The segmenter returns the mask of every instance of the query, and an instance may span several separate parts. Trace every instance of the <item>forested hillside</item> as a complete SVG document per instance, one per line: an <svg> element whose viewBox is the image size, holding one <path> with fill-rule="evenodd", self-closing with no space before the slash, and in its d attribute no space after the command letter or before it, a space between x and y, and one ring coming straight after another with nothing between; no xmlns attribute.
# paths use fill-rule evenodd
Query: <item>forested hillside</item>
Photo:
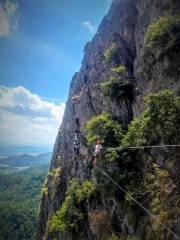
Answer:
<svg viewBox="0 0 180 240"><path fill-rule="evenodd" d="M29 240L34 239L36 228L36 224L39 204L40 200L41 192L42 185L45 179L47 172L48 164L37 167L32 167L22 171L18 171L9 167L0 168L0 239L3 240L7 239L12 240L22 240L24 239Z"/></svg>

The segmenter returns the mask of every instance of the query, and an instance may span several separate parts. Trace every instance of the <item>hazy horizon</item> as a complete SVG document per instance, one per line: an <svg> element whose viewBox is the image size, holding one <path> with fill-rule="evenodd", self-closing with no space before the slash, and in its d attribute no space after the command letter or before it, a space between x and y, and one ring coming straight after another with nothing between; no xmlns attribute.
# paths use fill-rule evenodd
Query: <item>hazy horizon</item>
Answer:
<svg viewBox="0 0 180 240"><path fill-rule="evenodd" d="M46 153L52 153L53 149L53 145L52 147L48 146L47 147L43 146L18 146L16 145L12 146L4 145L0 145L0 155L1 157L12 156L27 154L32 155L38 155Z"/></svg>

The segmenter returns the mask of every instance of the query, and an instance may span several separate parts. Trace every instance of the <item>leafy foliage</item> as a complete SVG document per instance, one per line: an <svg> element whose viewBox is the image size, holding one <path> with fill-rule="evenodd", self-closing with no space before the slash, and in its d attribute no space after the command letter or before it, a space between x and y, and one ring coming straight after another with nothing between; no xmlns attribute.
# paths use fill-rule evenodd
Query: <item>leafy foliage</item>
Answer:
<svg viewBox="0 0 180 240"><path fill-rule="evenodd" d="M74 199L73 196L69 195L70 196L67 196L61 208L56 213L53 217L50 222L50 231L53 232L61 231L62 232L76 230L78 229L78 221L82 219L83 217L79 210L75 207L74 203Z"/></svg>
<svg viewBox="0 0 180 240"><path fill-rule="evenodd" d="M114 233L105 240L138 240L138 238L134 236L130 235L126 236L119 236L121 237L116 236Z"/></svg>
<svg viewBox="0 0 180 240"><path fill-rule="evenodd" d="M48 176L51 177L52 176L53 177L57 175L59 176L61 172L61 168L59 166L58 168L54 168L54 169L48 171Z"/></svg>
<svg viewBox="0 0 180 240"><path fill-rule="evenodd" d="M101 86L104 96L108 96L112 98L117 98L115 99L126 96L132 98L132 84L130 80L122 80L114 77L110 77L109 79L101 84Z"/></svg>
<svg viewBox="0 0 180 240"><path fill-rule="evenodd" d="M41 194L47 196L48 194L48 190L49 192L48 187L48 183L49 181L53 181L54 183L58 183L56 182L60 181L61 173L61 168L59 167L52 169L48 171L47 177L44 183L44 185L41 191Z"/></svg>
<svg viewBox="0 0 180 240"><path fill-rule="evenodd" d="M116 60L118 56L118 48L116 44L117 43L112 42L110 45L110 47L106 49L104 53L105 63L110 63Z"/></svg>
<svg viewBox="0 0 180 240"><path fill-rule="evenodd" d="M112 162L116 160L116 158L117 160L119 156L118 151L119 150L115 149L108 148L106 152L104 158L105 156L105 160L109 161L107 162Z"/></svg>
<svg viewBox="0 0 180 240"><path fill-rule="evenodd" d="M169 50L176 46L180 41L180 16L164 16L166 17L162 17L158 20L152 23L148 28L145 39L147 44L150 48L159 48L163 50L164 51Z"/></svg>
<svg viewBox="0 0 180 240"><path fill-rule="evenodd" d="M91 182L87 181L86 181L81 184L79 180L77 179L73 179L70 181L70 185L68 190L66 193L66 197L61 207L55 214L52 218L49 223L50 228L50 232L54 233L59 231L65 233L63 232L70 231L77 231L78 229L78 224L81 219L83 219L83 215L78 208L78 204L83 201L89 198L91 194L95 191L95 187L94 186Z"/></svg>
<svg viewBox="0 0 180 240"><path fill-rule="evenodd" d="M37 215L38 207L40 200L40 191L44 181L47 171L48 165L44 166L40 166L17 172L18 171L9 171L9 169L0 171L0 219L0 240L9 239L19 240L20 239L34 239L36 228Z"/></svg>
<svg viewBox="0 0 180 240"><path fill-rule="evenodd" d="M89 181L84 181L80 187L76 192L76 194L77 202L79 203L89 198L95 191L95 187L93 183Z"/></svg>
<svg viewBox="0 0 180 240"><path fill-rule="evenodd" d="M146 141L145 137L144 136L144 132L146 128L150 123L150 119L149 117L145 115L138 118L135 118L130 124L128 128L128 131L124 138L122 142L124 147L133 146L140 146L145 145Z"/></svg>
<svg viewBox="0 0 180 240"><path fill-rule="evenodd" d="M50 221L50 232L54 232L59 231L63 232L68 231L77 230L78 226L78 222L81 218L82 220L82 215L76 207L75 203L76 195L75 193L76 191L79 187L79 182L77 179L73 179L70 183L70 186L66 194L66 198L61 207L55 214Z"/></svg>
<svg viewBox="0 0 180 240"><path fill-rule="evenodd" d="M145 110L138 119L136 118L130 123L128 131L123 140L123 146L133 146L144 145L152 143L156 143L159 139L163 139L165 143L174 143L173 136L177 137L178 124L180 121L180 97L174 96L172 92L168 90L163 90L158 93L154 94L149 94L145 99Z"/></svg>
<svg viewBox="0 0 180 240"><path fill-rule="evenodd" d="M160 221L171 227L174 226L174 222L176 217L177 208L179 200L179 195L175 196L172 199L172 196L175 192L173 186L175 187L177 183L176 179L172 179L172 177L171 172L168 171L164 169L157 164L156 163L152 163L151 167L151 171L147 172L149 173L145 175L144 181L148 188L150 192L150 195L149 208L152 213L157 216ZM173 237L171 236L167 236L167 234L157 221L152 223L152 229L155 233L157 239L170 239ZM177 155L174 157L178 160ZM170 157L170 162L172 159L172 157ZM154 236L152 235L151 239Z"/></svg>
<svg viewBox="0 0 180 240"><path fill-rule="evenodd" d="M118 238L114 233L112 235L107 238L107 240L120 240L119 236Z"/></svg>
<svg viewBox="0 0 180 240"><path fill-rule="evenodd" d="M145 150L143 153L143 157L139 159L141 152L136 153L132 151L126 150L126 146L139 146L163 144L176 144L180 139L180 133L179 129L180 121L180 97L175 95L169 90L165 89L157 93L149 94L145 98L145 111L137 118L136 118L130 123L128 131L125 135L121 135L120 141L113 144L112 149L107 141L107 140L115 136L113 131L112 122L111 122L110 127L111 131L108 132L108 138L105 138L107 132L105 127L107 121L111 120L110 115L100 115L89 121L87 131L90 143L94 141L97 138L103 139L106 144L107 149L105 154L101 154L100 164L103 161L103 165L99 165L99 161L93 170L93 174L96 180L97 186L97 191L99 190L102 196L112 195L119 200L120 198L125 202L126 206L134 208L134 203L130 197L121 192L119 192L117 188L113 189L112 183L102 175L102 168L109 176L126 189L127 192L141 202L149 204L153 212L159 216L162 222L169 222L170 227L174 219L173 217L175 209L174 207L172 212L164 208L165 199L167 199L166 204L169 200L169 196L172 196L172 180L168 171L156 166L153 171L150 166L147 167L149 172L144 172L144 164L147 155L148 163L146 166L150 164L151 158L148 159L148 154ZM90 218L92 231L101 239L98 234L103 233L104 225L106 218L102 212L94 212ZM159 235L159 239L165 239L164 235L162 235L161 229L157 223L153 225L153 227ZM139 239L134 236L128 235L120 237L120 239ZM129 214L128 220L132 222L132 226L134 226L136 219ZM166 185L166 190L163 189L162 185ZM108 233L112 234L113 230ZM169 190L166 191L168 186ZM105 224L107 227L108 223Z"/></svg>
<svg viewBox="0 0 180 240"><path fill-rule="evenodd" d="M127 191L131 193L131 195L136 195L138 191L142 191L146 193L146 187L142 184L138 190L137 187L134 193L133 190L137 184L136 180L139 181L141 174L137 168L136 161L131 161L135 159L135 155L131 156L132 152L130 153L126 151L126 147L131 146L140 146L163 144L174 144L178 141L180 134L179 130L180 118L180 97L176 96L169 90L163 90L158 93L150 94L145 98L145 110L139 117L134 119L130 124L127 132L124 136L121 129L120 139L116 138L113 128L117 124L120 126L115 120L115 123L111 120L109 115L100 115L91 119L88 123L87 133L90 143L99 138L103 140L105 144L103 144L107 149L103 151L100 158L97 163L100 168L105 170L116 182L120 182L127 187ZM93 168L94 175L98 183L107 185L113 185L108 181L107 181L99 170L99 168ZM120 163L120 169L115 166ZM111 187L112 191L114 191L113 187ZM108 125L105 124L107 120ZM105 137L107 133L108 137Z"/></svg>
<svg viewBox="0 0 180 240"><path fill-rule="evenodd" d="M119 65L119 66L111 68L112 72L120 74L120 73L124 73L126 70L125 66L123 65Z"/></svg>
<svg viewBox="0 0 180 240"><path fill-rule="evenodd" d="M106 146L110 146L108 147L115 146L121 144L121 141L123 137L123 133L121 125L116 121L112 119L111 119L109 114L103 114L101 115L92 117L87 123L86 125L87 137L88 143L94 143L96 140L101 139L102 142L103 140L103 145Z"/></svg>
<svg viewBox="0 0 180 240"><path fill-rule="evenodd" d="M127 240L138 240L138 238L134 236L129 235L128 237L127 235Z"/></svg>

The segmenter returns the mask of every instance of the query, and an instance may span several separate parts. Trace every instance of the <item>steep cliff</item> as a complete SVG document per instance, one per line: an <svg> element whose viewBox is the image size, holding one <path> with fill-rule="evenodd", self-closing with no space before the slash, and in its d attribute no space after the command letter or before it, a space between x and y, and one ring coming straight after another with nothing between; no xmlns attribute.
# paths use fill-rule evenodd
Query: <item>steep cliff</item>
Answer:
<svg viewBox="0 0 180 240"><path fill-rule="evenodd" d="M93 154L93 146L87 143L85 125L92 116L108 113L121 125L124 133L128 130L128 125L135 116L139 116L144 111L144 104L143 97L150 92L157 92L163 89L171 89L176 96L180 94L180 56L179 51L180 43L178 19L175 31L170 37L177 37L176 42L166 49L165 43L161 41L162 47L149 47L147 37L148 27L154 22L160 19L180 15L180 5L178 0L114 0L107 16L105 16L93 40L85 45L84 57L80 71L74 75L70 87L70 91L62 124L59 130L55 144L49 172L42 194L37 231L37 239L160 239L177 239L174 236L137 206L130 201L118 190L110 191L114 188L110 185L110 190L105 189L103 180L99 181L88 168ZM149 209L170 227L171 231L180 236L179 191L178 175L180 171L178 160L180 153L178 149L158 149L154 148L149 150L142 149L134 152L124 152L117 158L122 159L122 155L129 159L129 164L122 165L121 161L109 164L107 170L115 169L117 173L122 171L132 173L127 179L117 182L128 188L130 181L134 186L133 191L141 187L145 193L139 200ZM85 201L74 203L83 216L79 215L77 226L71 231L52 231L50 225L51 219L62 206L67 196L71 179L80 181L74 189L77 190L83 182L88 180L94 184L97 191ZM123 81L120 87L121 95L117 98L103 94L102 84L113 75L115 79L122 77ZM152 143L158 145L163 143L170 144L176 144L179 140L178 129L175 137L166 139L162 136ZM76 131L81 145L79 155L74 152L74 137ZM124 66L123 70L118 70L118 66Z"/></svg>

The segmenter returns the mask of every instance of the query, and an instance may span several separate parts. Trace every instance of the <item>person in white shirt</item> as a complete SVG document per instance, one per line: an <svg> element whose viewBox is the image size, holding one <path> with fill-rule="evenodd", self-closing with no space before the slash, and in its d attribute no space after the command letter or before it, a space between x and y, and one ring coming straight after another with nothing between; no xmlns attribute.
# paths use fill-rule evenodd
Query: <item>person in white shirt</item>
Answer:
<svg viewBox="0 0 180 240"><path fill-rule="evenodd" d="M96 142L94 154L94 159L93 163L94 167L96 164L97 158L100 154L102 149L101 141L99 140L96 141Z"/></svg>

